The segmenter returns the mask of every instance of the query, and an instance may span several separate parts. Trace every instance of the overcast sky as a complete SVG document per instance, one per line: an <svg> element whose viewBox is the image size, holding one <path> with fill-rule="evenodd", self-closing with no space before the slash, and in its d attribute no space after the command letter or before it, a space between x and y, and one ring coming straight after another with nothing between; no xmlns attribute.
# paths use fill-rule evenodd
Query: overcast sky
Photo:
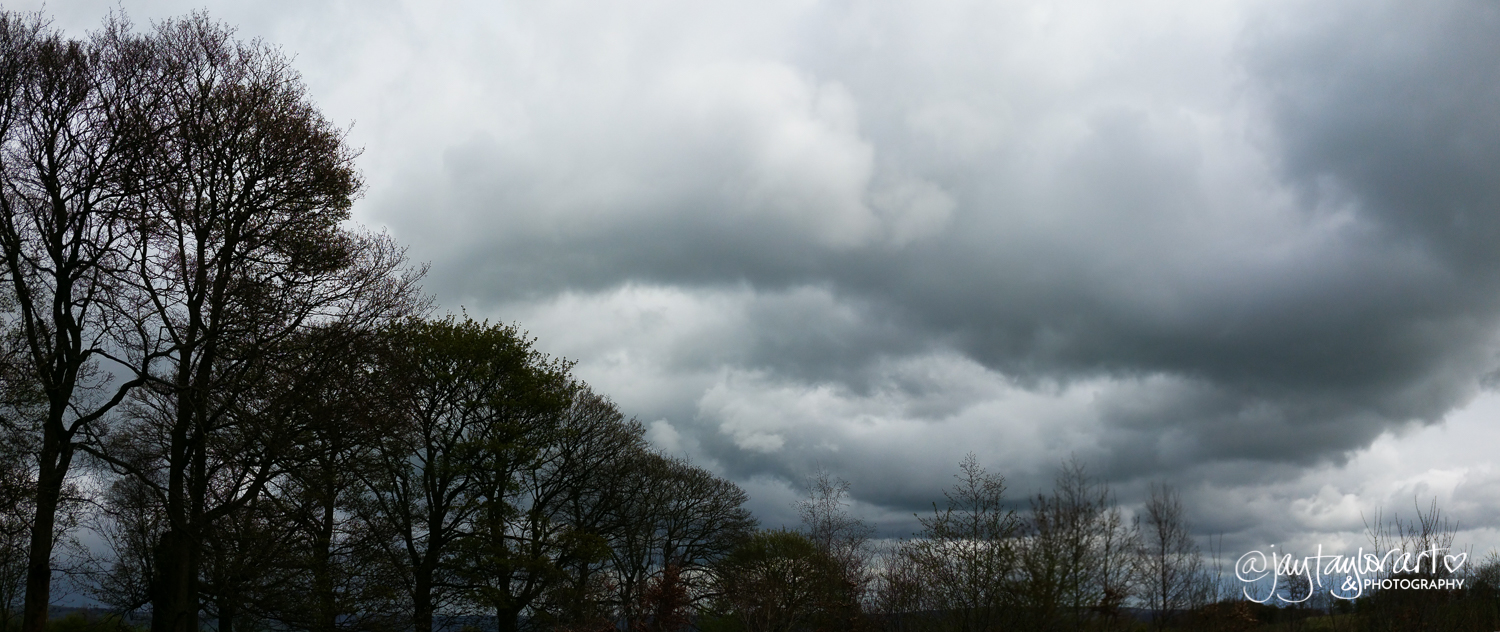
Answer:
<svg viewBox="0 0 1500 632"><path fill-rule="evenodd" d="M801 478L820 466L851 482L858 512L892 535L907 535L968 453L1006 478L1015 499L1044 489L1062 460L1076 455L1132 505L1152 480L1180 486L1199 534L1222 533L1232 558L1248 548L1362 545L1363 519L1435 497L1481 551L1500 542L1500 476L1492 458L1500 430L1500 98L1500 3L1354 0L1127 2L705 0L422 2L210 2L209 13L290 52L325 116L350 130L368 187L355 216L408 244L413 259L432 263L427 285L444 309L523 325L547 352L577 360L577 373L647 425L652 442L740 482L764 524L791 524ZM58 3L48 8L57 25L82 34L116 4L111 0ZM120 2L140 25L202 7L199 2Z"/></svg>

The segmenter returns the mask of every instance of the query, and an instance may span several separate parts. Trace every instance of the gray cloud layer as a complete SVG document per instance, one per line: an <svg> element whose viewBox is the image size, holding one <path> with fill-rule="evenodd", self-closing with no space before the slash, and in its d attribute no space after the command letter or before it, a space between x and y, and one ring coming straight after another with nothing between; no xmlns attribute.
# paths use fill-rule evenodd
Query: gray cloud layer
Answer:
<svg viewBox="0 0 1500 632"><path fill-rule="evenodd" d="M750 61L687 37L680 51L646 41L650 33L627 32L610 58L559 47L548 76L561 86L519 98L526 125L511 138L477 136L446 151L442 186L419 186L468 218L445 266L471 272L440 281L446 294L496 302L637 283L682 287L825 288L839 308L801 316L772 301L750 310L743 335L753 339L731 362L810 383L869 388L860 371L885 358L944 347L1023 382L1166 375L1178 386L1103 407L1107 427L1185 431L1200 461L1233 458L1310 462L1364 445L1385 428L1414 419L1432 421L1472 397L1493 362L1496 289L1497 104L1493 5L1457 2L1426 6L1311 3L1228 18L1164 11L1194 22L1179 31L1095 5L1101 23L1019 6L1000 14L825 6L793 17L800 27ZM390 199L384 215L400 230L434 232L433 241L457 237L448 227L414 228L405 210L423 203L410 194ZM1123 474L1162 468L1147 445L1118 458ZM614 15L570 43L632 26Z"/></svg>
<svg viewBox="0 0 1500 632"><path fill-rule="evenodd" d="M1472 400L1495 367L1500 304L1500 128L1500 7L1487 2L1061 3L790 2L464 5L447 14L405 4L290 6L280 14L221 14L292 49L333 119L354 118L371 190L359 212L391 229L434 267L430 286L445 300L530 326L652 426L657 443L704 458L743 481L793 480L820 463L846 474L872 510L923 506L967 449L1013 472L1020 488L1043 484L1056 460L1077 453L1125 488L1154 476L1199 481L1216 489L1289 480L1319 463L1339 462L1390 430L1435 421ZM158 5L126 8L142 19L181 10ZM1252 517L1222 518L1220 528L1249 528Z"/></svg>

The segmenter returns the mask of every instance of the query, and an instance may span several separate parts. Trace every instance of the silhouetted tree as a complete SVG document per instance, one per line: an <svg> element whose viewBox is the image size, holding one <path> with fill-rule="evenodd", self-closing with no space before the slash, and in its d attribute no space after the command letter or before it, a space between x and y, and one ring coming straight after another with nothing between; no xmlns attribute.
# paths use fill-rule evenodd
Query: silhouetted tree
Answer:
<svg viewBox="0 0 1500 632"><path fill-rule="evenodd" d="M1131 594L1137 534L1125 521L1106 485L1089 477L1081 463L1070 459L1058 472L1052 492L1033 498L1025 536L1020 547L1020 597L1033 628L1040 629L1079 628L1087 620L1097 615L1109 622L1117 617L1119 608Z"/></svg>
<svg viewBox="0 0 1500 632"><path fill-rule="evenodd" d="M633 626L647 613L643 591L659 579L668 566L675 566L684 590L696 604L715 595L711 570L755 529L755 518L743 507L748 497L738 486L684 460L642 452L628 464L630 492L622 501L620 527L608 533L612 573L617 579L619 605L625 622Z"/></svg>
<svg viewBox="0 0 1500 632"><path fill-rule="evenodd" d="M1004 504L1004 479L981 468L974 455L969 453L961 463L957 484L945 494L948 506L940 511L935 504L933 516L919 519L924 531L915 538L902 543L887 562L878 597L886 613L935 612L941 620L929 622L947 629L968 632L988 632L1005 627L1017 616L1016 581L1017 539L1023 532L1023 521Z"/></svg>
<svg viewBox="0 0 1500 632"><path fill-rule="evenodd" d="M835 477L825 470L819 470L807 478L808 496L796 504L804 532L816 546L837 563L840 573L840 592L835 609L838 613L833 617L834 629L852 629L858 627L863 618L862 606L872 579L869 568L870 557L869 542L874 532L873 528L847 511L850 483Z"/></svg>
<svg viewBox="0 0 1500 632"><path fill-rule="evenodd" d="M119 613L132 613L149 604L151 597L151 581L154 576L154 549L164 529L165 515L158 496L152 486L132 477L119 477L110 482L97 502L96 510L91 517L92 529L105 545L108 557L101 559L90 558L84 563L83 588L88 595Z"/></svg>
<svg viewBox="0 0 1500 632"><path fill-rule="evenodd" d="M1425 510L1414 497L1413 504L1415 518L1403 520L1399 514L1387 516L1384 512L1377 512L1366 524L1366 534L1374 550L1380 555L1395 549L1421 567L1416 570L1388 572L1388 578L1428 581L1453 577L1457 568L1451 569L1444 563L1445 555L1459 555L1453 548L1458 527L1447 519L1434 498ZM1454 592L1442 590L1377 589L1368 592L1361 601L1361 610L1370 622L1369 629L1390 631L1459 629L1459 622L1451 619L1462 611L1451 607L1457 596Z"/></svg>
<svg viewBox="0 0 1500 632"><path fill-rule="evenodd" d="M34 429L40 434L27 460L35 466L23 623L23 630L39 632L45 628L51 589L53 547L60 527L56 519L77 449L95 431L99 420L143 381L128 366L110 368L100 363L110 356L117 273L129 264L121 252L131 227L128 221L143 146L155 131L155 94L144 88L155 76L138 38L127 34L125 25L114 21L87 40L68 40L47 28L40 16L0 12L0 264L21 348L19 367L42 397ZM124 380L112 380L111 370L118 370Z"/></svg>
<svg viewBox="0 0 1500 632"><path fill-rule="evenodd" d="M144 89L162 101L152 114L161 120L129 187L128 206L136 212L122 252L127 264L116 288L126 335L119 342L147 382L132 405L131 427L95 454L117 471L147 484L160 497L165 529L153 553L152 631L197 631L203 544L213 525L255 500L281 471L303 435L299 408L322 375L317 366L322 359L345 351L350 334L418 309L414 275L405 268L404 254L385 237L357 232L343 226L359 184L343 134L319 115L283 55L261 43L235 40L232 29L200 15L160 22L144 39L144 53L159 72ZM317 326L328 335L304 335Z"/></svg>
<svg viewBox="0 0 1500 632"><path fill-rule="evenodd" d="M1141 597L1146 606L1153 611L1153 623L1157 629L1164 629L1178 612L1197 605L1202 571L1200 553L1191 535L1179 493L1169 485L1152 484L1149 498L1142 513L1138 557Z"/></svg>
<svg viewBox="0 0 1500 632"><path fill-rule="evenodd" d="M10 631L12 620L18 617L24 591L31 532L30 518L34 513L30 506L35 498L34 481L29 470L24 464L32 449L24 443L33 436L29 433L13 432L7 428L0 428L3 432L0 436L0 631Z"/></svg>
<svg viewBox="0 0 1500 632"><path fill-rule="evenodd" d="M677 632L685 628L691 621L689 609L692 604L692 600L682 580L681 568L674 563L669 563L656 578L652 580L643 595L642 601L644 616L636 619L635 624L631 629L636 632Z"/></svg>
<svg viewBox="0 0 1500 632"><path fill-rule="evenodd" d="M498 483L495 478L532 467L545 442L535 435L551 436L551 429L533 427L530 422L557 418L555 407L551 415L518 414L517 407L523 400L541 408L554 407L565 385L564 365L544 359L517 329L451 318L435 322L411 321L389 329L386 335L392 350L388 367L402 417L374 451L378 466L363 475L367 490L358 510L370 527L407 601L412 625L418 632L431 632L434 615L445 605L468 597L465 576L476 564L485 567L507 563L529 564L542 562L510 555L510 551L480 548L473 540L491 533L488 521L509 519L508 513L525 510L494 495L513 491L509 477ZM493 573L485 578L505 578L498 590L510 590L509 576ZM462 552L469 558L461 565L456 558Z"/></svg>
<svg viewBox="0 0 1500 632"><path fill-rule="evenodd" d="M389 354L398 351L375 331L361 337L345 353L328 359L320 367L326 376L300 412L309 420L284 473L269 488L269 499L276 507L277 518L292 528L294 583L275 611L267 613L284 626L318 632L354 629L364 630L394 626L397 617L377 553L381 547L371 540L373 533L354 509L378 463L377 450L384 438L399 430L405 404L398 395L403 392L402 378L386 368L393 364Z"/></svg>
<svg viewBox="0 0 1500 632"><path fill-rule="evenodd" d="M615 458L628 463L631 453L642 448L639 425L625 419L611 401L566 378L566 364L538 364L546 379L509 402L504 411L505 421L488 445L481 474L483 510L476 524L476 537L465 546L472 563L466 565L473 600L497 616L500 630L516 630L527 613L539 620L575 618L562 611L536 607L549 598L554 602L578 583L571 573L607 559L607 543L603 531L611 520L606 512L615 483L601 477L620 474L609 465ZM571 593L570 597L585 598L584 593Z"/></svg>

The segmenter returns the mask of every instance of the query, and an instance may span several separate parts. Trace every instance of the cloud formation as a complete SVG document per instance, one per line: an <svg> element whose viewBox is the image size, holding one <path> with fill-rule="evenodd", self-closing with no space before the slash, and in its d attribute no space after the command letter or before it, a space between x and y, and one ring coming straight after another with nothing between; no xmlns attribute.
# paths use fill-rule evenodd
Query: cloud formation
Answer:
<svg viewBox="0 0 1500 632"><path fill-rule="evenodd" d="M1436 422L1473 401L1494 378L1500 310L1500 106L1500 7L1488 2L1106 2L640 2L585 2L288 4L278 11L215 6L215 14L292 51L330 119L351 121L370 189L357 214L387 227L433 265L429 284L447 306L519 322L645 422L658 446L706 461L768 498L820 465L848 477L871 515L899 514L932 501L964 452L974 451L1024 491L1045 485L1058 461L1076 454L1128 493L1152 478L1202 483L1200 518L1233 533L1274 528L1215 499L1296 494L1348 522L1348 506L1390 500L1350 487L1311 491L1298 480L1364 459L1383 436ZM125 6L140 21L190 9L166 1ZM78 5L58 18L85 28L110 5ZM1332 529L1334 523L1302 522L1274 529Z"/></svg>

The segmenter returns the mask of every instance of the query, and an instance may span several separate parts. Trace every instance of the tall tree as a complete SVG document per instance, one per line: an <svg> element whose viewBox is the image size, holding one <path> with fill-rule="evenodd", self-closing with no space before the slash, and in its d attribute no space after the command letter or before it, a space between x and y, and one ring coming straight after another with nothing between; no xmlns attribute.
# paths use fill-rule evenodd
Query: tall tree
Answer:
<svg viewBox="0 0 1500 632"><path fill-rule="evenodd" d="M36 453L42 397L27 370L26 355L12 321L0 319L0 631L8 632L18 620L23 607L36 495L34 469L30 466ZM8 314L12 304L0 292L0 314Z"/></svg>
<svg viewBox="0 0 1500 632"><path fill-rule="evenodd" d="M556 564L562 575L532 605L533 617L576 629L612 629L619 616L614 607L623 585L619 575L612 573L610 563L623 534L636 527L640 508L654 489L644 472L662 458L648 451L643 427L633 419L626 419L613 402L585 387L578 389L564 418L561 436L571 454L568 467L560 469L572 478L564 494L557 498L559 528L553 536L565 541Z"/></svg>
<svg viewBox="0 0 1500 632"><path fill-rule="evenodd" d="M11 631L11 621L16 618L24 592L30 537L30 518L35 515L30 506L35 499L34 480L25 464L32 449L24 442L32 437L30 433L11 432L9 428L0 427L0 474L0 631Z"/></svg>
<svg viewBox="0 0 1500 632"><path fill-rule="evenodd" d="M158 132L146 146L128 201L135 212L124 253L130 272L119 277L118 299L126 326L118 344L130 350L148 387L134 405L133 427L96 456L148 486L160 497L165 529L153 553L152 630L197 631L203 544L213 525L255 500L295 454L306 393L323 377L317 363L348 348L354 333L421 308L415 294L416 274L406 269L403 252L385 237L357 232L344 226L360 183L342 133L319 114L285 56L261 43L238 41L230 28L199 15L160 22L144 40L146 53L161 72L143 91L160 97ZM125 453L132 439L139 448L133 457ZM304 335L317 326L323 335Z"/></svg>
<svg viewBox="0 0 1500 632"><path fill-rule="evenodd" d="M128 25L113 21L87 41L69 40L45 28L40 16L0 13L0 144L0 258L24 348L25 372L42 394L40 437L32 456L36 468L23 630L38 632L45 627L51 586L53 545L59 525L56 518L77 449L96 429L97 422L142 381L130 367L108 362L112 321L113 279L125 263L121 253L133 184L139 184L140 147L153 135L155 95L144 87L156 76L139 38L128 34Z"/></svg>
<svg viewBox="0 0 1500 632"><path fill-rule="evenodd" d="M508 422L495 427L503 432L487 443L481 500L484 507L469 550L473 561L466 569L475 603L495 613L500 630L515 630L528 610L536 618L575 619L587 604L575 602L550 610L540 606L542 601L586 597L565 589L581 585L570 572L588 568L607 557L606 535L615 521L614 506L619 499L620 464L632 462L633 455L644 448L642 428L632 420L626 420L612 401L573 381L535 390L530 398L516 400L506 413Z"/></svg>
<svg viewBox="0 0 1500 632"><path fill-rule="evenodd" d="M152 553L163 531L164 518L159 498L152 486L130 477L121 477L112 481L95 501L96 507L91 516L93 532L101 539L106 550L102 558L88 557L82 566L85 593L119 613L133 613L150 603L154 558Z"/></svg>
<svg viewBox="0 0 1500 632"><path fill-rule="evenodd" d="M281 610L297 588L297 578L303 571L295 561L295 525L285 520L270 497L263 495L214 522L204 538L201 588L206 600L205 611L215 618L217 632L233 632L238 629L255 629L257 621L266 620Z"/></svg>

